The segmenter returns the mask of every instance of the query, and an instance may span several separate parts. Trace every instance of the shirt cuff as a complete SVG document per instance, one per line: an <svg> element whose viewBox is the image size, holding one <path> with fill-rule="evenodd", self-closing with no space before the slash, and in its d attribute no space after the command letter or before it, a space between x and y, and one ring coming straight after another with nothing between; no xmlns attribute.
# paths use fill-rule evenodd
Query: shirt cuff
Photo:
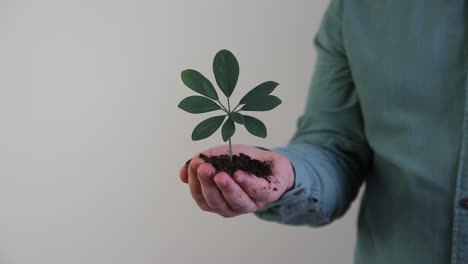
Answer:
<svg viewBox="0 0 468 264"><path fill-rule="evenodd" d="M320 205L318 204L320 193L319 184L317 184L316 174L308 171L310 167L307 167L303 156L305 151L297 151L297 146L293 148L289 146L287 147L273 148L268 150L276 152L288 158L293 168L295 176L293 187L287 191L277 200L268 204L259 210L255 212L255 215L265 220L281 222L288 222L288 219L293 219L296 215L305 211L313 212L319 210Z"/></svg>

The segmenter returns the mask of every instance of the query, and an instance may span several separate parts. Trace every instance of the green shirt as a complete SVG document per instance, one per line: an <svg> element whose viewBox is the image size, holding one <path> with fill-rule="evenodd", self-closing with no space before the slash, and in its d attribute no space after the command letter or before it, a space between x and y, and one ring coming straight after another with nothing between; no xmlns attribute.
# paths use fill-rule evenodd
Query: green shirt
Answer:
<svg viewBox="0 0 468 264"><path fill-rule="evenodd" d="M374 264L430 263L455 264L468 263L468 69L468 0L333 0L327 10L314 42L317 50L317 62L304 114L299 119L296 133L288 146L274 149L288 157L296 171L295 186L277 201L255 213L261 218L286 224L317 226L327 224L344 214L365 182L365 189L358 221L358 239L355 255L355 263Z"/></svg>

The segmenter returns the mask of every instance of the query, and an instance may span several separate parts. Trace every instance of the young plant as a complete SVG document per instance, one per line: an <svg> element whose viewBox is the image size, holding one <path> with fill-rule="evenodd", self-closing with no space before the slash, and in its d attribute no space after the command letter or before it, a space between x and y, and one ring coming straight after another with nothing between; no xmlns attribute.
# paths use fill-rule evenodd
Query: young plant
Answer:
<svg viewBox="0 0 468 264"><path fill-rule="evenodd" d="M196 126L192 133L192 140L196 141L207 138L213 134L222 126L221 131L223 142L229 141L229 156L232 162L232 148L231 139L235 132L236 128L236 124L245 126L248 132L255 136L263 138L267 137L267 130L265 124L258 119L241 113L251 111L269 111L281 104L281 100L277 97L271 94L278 85L278 83L271 81L262 83L244 95L235 107L231 107L231 103L230 98L236 86L239 75L239 65L237 60L233 54L227 50L221 50L216 55L213 62L213 70L216 81L221 91L226 97L226 105L221 102L213 85L208 79L196 70L190 69L182 71L181 77L184 84L189 88L201 95L189 96L181 101L178 106L180 109L193 114L205 113L218 110L223 111L224 114L211 117L203 121Z"/></svg>

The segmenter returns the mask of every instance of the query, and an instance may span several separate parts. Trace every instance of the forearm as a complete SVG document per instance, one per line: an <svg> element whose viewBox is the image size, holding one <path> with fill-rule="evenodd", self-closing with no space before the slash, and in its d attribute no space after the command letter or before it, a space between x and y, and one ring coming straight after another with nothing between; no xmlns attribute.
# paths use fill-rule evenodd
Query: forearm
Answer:
<svg viewBox="0 0 468 264"><path fill-rule="evenodd" d="M320 146L309 144L292 144L286 147L272 149L288 158L295 169L295 182L293 188L287 192L277 201L256 212L257 216L265 220L278 222L283 224L320 226L331 222L331 221L344 214L351 202L356 196L361 181L359 175L352 175L357 171L350 167L352 165L336 156L332 151Z"/></svg>
<svg viewBox="0 0 468 264"><path fill-rule="evenodd" d="M283 148L273 149L288 158L296 171L294 188L287 192L276 202L269 205L255 214L261 218L288 224L299 224L322 225L330 222L344 213L356 196L367 173L367 169L370 163L371 151L366 140L360 102L346 54L342 32L342 22L343 0L333 0L327 9L314 42L317 52L317 60L310 88L304 113L299 120L296 132L289 145Z"/></svg>

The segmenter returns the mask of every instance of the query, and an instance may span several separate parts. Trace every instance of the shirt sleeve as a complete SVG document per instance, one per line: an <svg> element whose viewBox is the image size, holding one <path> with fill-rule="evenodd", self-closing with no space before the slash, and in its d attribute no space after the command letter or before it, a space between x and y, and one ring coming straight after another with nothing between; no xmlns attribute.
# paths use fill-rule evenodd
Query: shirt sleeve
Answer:
<svg viewBox="0 0 468 264"><path fill-rule="evenodd" d="M365 137L361 109L347 58L342 36L342 0L333 0L329 5L322 20L320 28L314 39L314 43L317 51L317 58L315 70L310 87L304 114L299 118L296 131L288 146L270 149L284 155L289 159L295 171L295 186L276 201L255 212L256 216L268 221L273 221L285 224L319 226L327 224L344 214L356 196L365 177L371 157L371 152Z"/></svg>

